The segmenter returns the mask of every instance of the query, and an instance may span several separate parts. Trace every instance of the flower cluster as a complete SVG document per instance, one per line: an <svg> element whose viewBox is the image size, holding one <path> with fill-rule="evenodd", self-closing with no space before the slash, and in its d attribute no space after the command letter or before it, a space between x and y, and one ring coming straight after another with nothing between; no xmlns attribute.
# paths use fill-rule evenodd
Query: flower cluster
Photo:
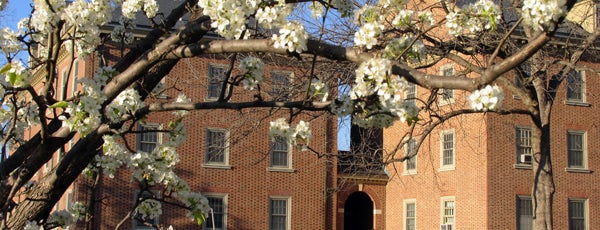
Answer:
<svg viewBox="0 0 600 230"><path fill-rule="evenodd" d="M0 83L4 83L4 82L8 83L12 86L17 87L24 87L28 86L31 82L32 76L29 72L23 65L21 62L16 61L12 61L11 63L2 68L1 74L5 75L4 81L0 82ZM4 93L4 89L3 86L1 90L2 96Z"/></svg>
<svg viewBox="0 0 600 230"><path fill-rule="evenodd" d="M76 41L77 42L72 41L68 44L74 44L78 53L84 55L92 53L101 42L100 35L100 26L108 22L112 19L112 11L113 9L110 2L106 0L87 1L81 0L74 1L66 6L60 17L70 25L75 27L75 33L76 37L83 38Z"/></svg>
<svg viewBox="0 0 600 230"><path fill-rule="evenodd" d="M155 16L158 11L158 5L156 1L157 0L128 0L123 2L122 7L122 12L124 17L131 19L135 19L136 13L142 8L148 18L151 18Z"/></svg>
<svg viewBox="0 0 600 230"><path fill-rule="evenodd" d="M287 23L287 16L291 13L293 9L293 5L286 4L282 1L274 6L266 6L263 8L259 8L256 12L255 16L260 26L266 29L271 29L281 27Z"/></svg>
<svg viewBox="0 0 600 230"><path fill-rule="evenodd" d="M496 110L501 107L504 98L504 94L501 88L496 85L492 86L488 85L481 89L475 91L470 95L468 97L469 103L470 101L471 108L477 111L491 111Z"/></svg>
<svg viewBox="0 0 600 230"><path fill-rule="evenodd" d="M105 109L105 114L107 118L114 122L120 121L121 117L126 114L132 114L136 111L141 108L145 105L140 96L136 90L132 88L128 88L120 93Z"/></svg>
<svg viewBox="0 0 600 230"><path fill-rule="evenodd" d="M263 81L264 69L264 64L261 59L252 56L248 56L240 61L239 67L242 72L243 76L242 83L245 89L251 90Z"/></svg>
<svg viewBox="0 0 600 230"><path fill-rule="evenodd" d="M38 225L36 221L26 221L25 225L23 229L24 230L44 230L43 226L39 225Z"/></svg>
<svg viewBox="0 0 600 230"><path fill-rule="evenodd" d="M108 80L113 77L116 73L112 68L108 67L99 68L93 80L88 78L82 78L78 80L82 84L84 95L80 96L79 103L72 101L66 105L65 111L69 116L69 117L61 115L59 119L63 121L63 126L68 127L73 131L74 130L78 132L83 136L85 136L100 124L102 115L100 111L101 109L101 105L106 99L106 97L102 91L102 89Z"/></svg>
<svg viewBox="0 0 600 230"><path fill-rule="evenodd" d="M282 26L279 30L279 34L274 34L271 39L274 40L274 48L286 48L290 52L294 52L301 53L307 49L307 39L309 38L308 34L301 23L297 22L289 22Z"/></svg>
<svg viewBox="0 0 600 230"><path fill-rule="evenodd" d="M403 61L417 62L421 60L421 58L425 56L425 51L426 52L424 43L420 40L416 40L416 37L409 35L403 35L402 37L396 38L389 42L383 51L384 57L392 59L399 59Z"/></svg>
<svg viewBox="0 0 600 230"><path fill-rule="evenodd" d="M5 55L7 55L14 54L23 49L23 44L18 39L18 37L23 35L19 32L16 32L7 27L6 27L1 30L0 39L0 46Z"/></svg>
<svg viewBox="0 0 600 230"><path fill-rule="evenodd" d="M162 206L160 202L154 199L148 198L142 201L135 209L136 214L140 215L142 219L154 219L159 217L162 213Z"/></svg>
<svg viewBox="0 0 600 230"><path fill-rule="evenodd" d="M211 27L216 29L217 33L227 39L237 39L241 38L243 33L246 29L247 18L255 13L260 1L256 0L201 0L197 3L203 10L204 15L209 16L212 20Z"/></svg>
<svg viewBox="0 0 600 230"><path fill-rule="evenodd" d="M75 221L84 219L87 213L87 207L84 203L80 202L76 202L74 203L73 203L69 211L71 212L75 220Z"/></svg>
<svg viewBox="0 0 600 230"><path fill-rule="evenodd" d="M490 0L479 0L478 2L465 6L462 11L454 12L450 12L446 17L447 20L446 25L450 34L453 35L460 35L468 31L472 33L480 32L488 30L494 30L501 18L502 11L499 6Z"/></svg>
<svg viewBox="0 0 600 230"><path fill-rule="evenodd" d="M321 80L317 79L311 81L308 91L308 94L310 98L310 100L317 101L325 102L327 99L329 95L329 90L327 86Z"/></svg>
<svg viewBox="0 0 600 230"><path fill-rule="evenodd" d="M370 59L360 65L356 71L356 76L355 83L352 87L349 98L343 97L340 103L336 103L332 110L335 114L342 115L352 113L354 116L353 122L358 125L364 127L388 127L396 120L406 121L411 122L416 119L418 112L418 108L413 104L400 97L399 93L404 92L407 88L408 84L404 78L391 74L391 61L387 59Z"/></svg>
<svg viewBox="0 0 600 230"><path fill-rule="evenodd" d="M188 217L194 220L200 225L205 219L210 209L207 199L199 193L189 192L179 193L178 196L179 199L189 210L186 215Z"/></svg>
<svg viewBox="0 0 600 230"><path fill-rule="evenodd" d="M103 155L96 155L95 159L98 165L109 178L114 178L117 169L119 168L128 161L127 156L127 152L116 140L114 136L106 135L102 137L104 141L103 146Z"/></svg>
<svg viewBox="0 0 600 230"><path fill-rule="evenodd" d="M280 137L284 139L289 143L293 145L298 145L302 151L306 150L309 143L309 141L312 136L310 128L309 123L301 121L297 124L295 128L291 127L284 118L279 118L274 121L270 122L270 126L269 133L274 142L276 137Z"/></svg>
<svg viewBox="0 0 600 230"><path fill-rule="evenodd" d="M125 44L130 44L133 42L134 38L133 32L131 32L133 29L133 24L132 19L129 19L125 17L121 17L119 21L119 25L114 26L114 28L110 36L111 40L115 42L122 42Z"/></svg>
<svg viewBox="0 0 600 230"><path fill-rule="evenodd" d="M378 43L378 37L382 32L384 28L384 19L378 7L372 6L365 6L358 11L357 10L355 17L355 21L360 27L354 36L354 46L365 47L369 50Z"/></svg>
<svg viewBox="0 0 600 230"><path fill-rule="evenodd" d="M524 0L522 8L522 15L526 23L532 26L537 30L542 30L546 29L551 30L555 28L555 24L558 20L558 19L566 14L566 0L544 0L540 1L536 0Z"/></svg>

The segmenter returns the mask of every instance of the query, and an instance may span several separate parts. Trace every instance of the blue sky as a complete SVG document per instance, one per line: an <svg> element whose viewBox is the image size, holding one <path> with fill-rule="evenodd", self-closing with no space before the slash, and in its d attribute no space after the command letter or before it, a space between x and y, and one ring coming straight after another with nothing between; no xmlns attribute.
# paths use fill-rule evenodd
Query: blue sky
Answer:
<svg viewBox="0 0 600 230"><path fill-rule="evenodd" d="M18 22L23 18L28 17L31 12L31 0L9 0L7 6L0 14L0 28L9 27L15 30ZM26 60L27 56L25 52L21 52L18 58L24 61ZM0 66L2 66L7 62L3 55L0 55Z"/></svg>

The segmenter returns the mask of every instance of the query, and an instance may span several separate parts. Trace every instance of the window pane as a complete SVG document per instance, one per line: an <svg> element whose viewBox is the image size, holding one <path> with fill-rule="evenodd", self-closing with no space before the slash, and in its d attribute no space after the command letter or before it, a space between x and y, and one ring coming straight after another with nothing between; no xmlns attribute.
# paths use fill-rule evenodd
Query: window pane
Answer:
<svg viewBox="0 0 600 230"><path fill-rule="evenodd" d="M413 155L416 151L416 140L414 139L412 139L408 141L407 146L407 155ZM414 156L406 160L406 169L408 170L415 169L416 167L416 163L417 157L415 154Z"/></svg>
<svg viewBox="0 0 600 230"><path fill-rule="evenodd" d="M450 165L454 164L453 143L453 133L443 134L443 165Z"/></svg>
<svg viewBox="0 0 600 230"><path fill-rule="evenodd" d="M577 71L572 71L567 74L567 100L583 102L583 81L581 73Z"/></svg>
<svg viewBox="0 0 600 230"><path fill-rule="evenodd" d="M209 228L223 228L224 224L224 219L225 215L224 210L224 201L222 197L207 197L209 204L209 205L212 209L212 216L210 212L206 220L206 227ZM213 224L214 221L214 226Z"/></svg>
<svg viewBox="0 0 600 230"><path fill-rule="evenodd" d="M285 139L280 137L276 137L274 142L271 143L271 166L288 167L288 144Z"/></svg>
<svg viewBox="0 0 600 230"><path fill-rule="evenodd" d="M283 199L271 199L270 204L270 214L271 212L270 229L273 230L286 230L287 226L287 200Z"/></svg>
<svg viewBox="0 0 600 230"><path fill-rule="evenodd" d="M213 163L225 163L225 154L227 146L226 141L226 132L221 130L208 130L207 135L207 157L206 162Z"/></svg>
<svg viewBox="0 0 600 230"><path fill-rule="evenodd" d="M454 223L454 201L445 201L444 204L444 213L443 222L444 224L449 223Z"/></svg>
<svg viewBox="0 0 600 230"><path fill-rule="evenodd" d="M416 223L415 216L416 218L415 207L415 203L407 203L406 206L406 215L405 219L406 223L406 230L415 230L416 228Z"/></svg>
<svg viewBox="0 0 600 230"><path fill-rule="evenodd" d="M211 65L209 66L208 87L208 98L218 98L221 92L222 86L225 79L226 68L218 66Z"/></svg>
<svg viewBox="0 0 600 230"><path fill-rule="evenodd" d="M572 230L585 230L586 228L585 215L586 210L585 209L585 200L570 200L569 203L569 229Z"/></svg>
<svg viewBox="0 0 600 230"><path fill-rule="evenodd" d="M568 163L569 167L575 167L582 168L585 166L584 161L584 155L583 138L584 138L582 133L568 133Z"/></svg>
<svg viewBox="0 0 600 230"><path fill-rule="evenodd" d="M274 71L276 72L272 72L272 95L276 101L284 101L289 99L290 93L290 76L291 74L286 72L282 72Z"/></svg>
<svg viewBox="0 0 600 230"><path fill-rule="evenodd" d="M516 131L517 129L516 139L518 163L525 163L529 164L532 162L528 160L523 161L522 155L531 155L532 153L532 144L531 142L532 132L531 128L517 128Z"/></svg>
<svg viewBox="0 0 600 230"><path fill-rule="evenodd" d="M144 126L140 126L139 130L140 132L138 135L138 143L139 151L148 152L152 152L157 145L158 143L158 136L157 132L147 132L145 131L156 130L155 128L148 127Z"/></svg>
<svg viewBox="0 0 600 230"><path fill-rule="evenodd" d="M532 214L533 210L532 209L532 201L530 198L526 197L519 197L518 200L518 218L519 230L531 230L532 228L533 215Z"/></svg>

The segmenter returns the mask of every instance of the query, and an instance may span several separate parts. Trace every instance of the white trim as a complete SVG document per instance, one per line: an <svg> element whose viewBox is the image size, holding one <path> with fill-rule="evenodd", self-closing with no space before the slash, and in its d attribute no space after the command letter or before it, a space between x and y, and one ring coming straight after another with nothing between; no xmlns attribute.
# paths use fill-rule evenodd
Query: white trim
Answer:
<svg viewBox="0 0 600 230"><path fill-rule="evenodd" d="M448 129L440 132L439 138L440 142L440 162L439 171L448 171L453 170L455 169L456 161L456 137L454 129ZM444 165L444 136L448 134L452 134L452 164L450 164Z"/></svg>
<svg viewBox="0 0 600 230"><path fill-rule="evenodd" d="M292 93L293 87L292 83L295 76L294 72L293 71L276 69L271 71L271 78L270 76L271 84L270 83L271 88L269 94L272 99L276 101L288 101L292 99L293 97ZM288 85L286 89L282 89L288 94L285 98L277 98L282 95L275 95L275 90L274 79L274 75L279 75L283 76L287 75Z"/></svg>
<svg viewBox="0 0 600 230"><path fill-rule="evenodd" d="M225 230L227 229L228 211L228 194L226 193L213 193L208 192L202 194L207 198L211 197L214 198L219 198L223 200L223 228L214 228L214 230ZM205 229L209 230L213 230L213 228L207 228L206 226L208 222L205 222L202 226L204 230ZM211 215L210 211L207 215ZM206 219L208 220L208 216Z"/></svg>
<svg viewBox="0 0 600 230"><path fill-rule="evenodd" d="M209 94L211 83L211 68L222 68L224 72L224 75L228 70L228 66L224 64L214 63L209 63L207 68L206 77L206 86L205 101L214 101L218 100L219 96L213 97L212 98ZM223 80L228 76L223 76L224 79L221 79L220 83L220 87L222 87L222 80ZM216 93L220 94L223 89ZM227 89L228 88L224 89L227 90Z"/></svg>
<svg viewBox="0 0 600 230"><path fill-rule="evenodd" d="M212 128L210 127L205 129L204 156L204 162L202 166L204 167L213 168L227 168L227 169L231 168L229 162L229 155L230 141L229 143L230 136L230 132L228 129L220 128ZM223 132L224 134L224 143L223 162L214 161L210 162L208 160L209 146L209 142L208 140L210 131L211 132L217 133L219 132Z"/></svg>
<svg viewBox="0 0 600 230"><path fill-rule="evenodd" d="M589 228L589 205L588 198L568 198L567 211L567 221L569 225L569 229L571 228L570 224L571 220L571 211L569 206L570 206L571 201L579 201L583 202L584 214L584 230L588 230Z"/></svg>
<svg viewBox="0 0 600 230"><path fill-rule="evenodd" d="M568 130L567 133L567 142L566 140L567 148L567 169L580 169L584 170L588 169L588 161L587 136L587 132L582 130ZM583 136L582 137L582 144L581 142L582 148L582 166L576 166L574 167L570 165L569 158L569 151L570 153L569 144L569 138L571 134L575 134Z"/></svg>
<svg viewBox="0 0 600 230"><path fill-rule="evenodd" d="M145 123L139 123L137 129L138 131L142 131L142 128L156 131L161 130L162 130L162 125L158 123L154 123L149 122ZM145 133L137 133L136 136L136 151L140 151L141 141L141 136ZM162 143L162 132L155 132L156 134L157 140L155 148L160 146Z"/></svg>
<svg viewBox="0 0 600 230"><path fill-rule="evenodd" d="M403 174L401 175L412 175L417 174L418 164L418 154L416 154L410 159L414 159L414 163L415 165L413 169L408 169L408 163L409 159L406 159L403 163ZM409 155L410 146L410 142L413 141L415 142L414 150L416 151L416 140L414 137L412 138L406 142L405 146L405 150L404 152L405 156Z"/></svg>
<svg viewBox="0 0 600 230"><path fill-rule="evenodd" d="M417 203L416 199L404 199L403 202L403 225L402 229L406 230L407 224L407 204L414 204L414 217L413 217L415 221L415 229L417 229Z"/></svg>
<svg viewBox="0 0 600 230"><path fill-rule="evenodd" d="M268 171L285 172L294 172L293 167L293 147L291 143L287 142L287 166L273 165L272 156L273 158L273 153L272 149L273 147L273 143L272 139L269 139L269 165L267 169ZM282 138L284 141L286 140Z"/></svg>
<svg viewBox="0 0 600 230"><path fill-rule="evenodd" d="M453 207L453 223L447 222L453 225L453 229L456 229L456 224L457 212L455 196L444 196L440 198L440 225L444 224L448 224L446 223L444 223L445 211L445 203L449 201L452 201L454 206Z"/></svg>
<svg viewBox="0 0 600 230"><path fill-rule="evenodd" d="M292 229L291 228L291 223L292 207L291 209L292 204L292 200L290 196L269 196L268 213L268 221L269 229L271 229L271 220L272 214L271 209L272 211L271 205L271 201L276 200L286 200L286 230Z"/></svg>
<svg viewBox="0 0 600 230"><path fill-rule="evenodd" d="M566 86L565 93L565 103L569 105L587 105L586 98L586 76L585 71L573 70L571 70L565 77L565 88ZM580 77L580 81L581 81L580 85L581 89L581 100L574 99L568 98L568 94L567 93L569 85L568 79L567 79L571 73L572 72L573 72L578 76Z"/></svg>

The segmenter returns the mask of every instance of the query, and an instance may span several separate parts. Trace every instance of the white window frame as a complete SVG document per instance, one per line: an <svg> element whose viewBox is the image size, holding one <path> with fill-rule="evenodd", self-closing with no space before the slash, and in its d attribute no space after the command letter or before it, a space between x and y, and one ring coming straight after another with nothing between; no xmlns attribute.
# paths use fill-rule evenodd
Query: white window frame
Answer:
<svg viewBox="0 0 600 230"><path fill-rule="evenodd" d="M143 131L142 129L161 130L161 125L157 123L147 123L143 124L138 124L138 131ZM136 151L140 151L142 142L141 138L144 133L137 133L136 136ZM161 145L162 143L162 133L160 132L155 132L157 137L156 147L155 148Z"/></svg>
<svg viewBox="0 0 600 230"><path fill-rule="evenodd" d="M580 218L583 218L584 229L586 230L589 229L589 216L588 199L584 198L569 198L568 201L568 229L572 229L571 223L572 219L571 206L571 202L583 202L583 211L584 216Z"/></svg>
<svg viewBox="0 0 600 230"><path fill-rule="evenodd" d="M455 169L456 161L456 137L454 129L449 129L447 130L443 130L440 134L440 166L439 171L444 171L453 170ZM444 149L445 151L444 144L444 136L450 134L452 134L452 164L444 164Z"/></svg>
<svg viewBox="0 0 600 230"><path fill-rule="evenodd" d="M285 143L287 147L287 166L277 165L273 165L273 146L274 142L270 138L269 141L269 166L268 171L290 172L293 172L293 165L292 167L293 160L292 162L293 156L293 146L283 138L275 137L279 139L276 140L278 140L282 139Z"/></svg>
<svg viewBox="0 0 600 230"><path fill-rule="evenodd" d="M581 104L587 104L586 101L586 80L585 71L582 71L572 70L566 75L565 79L565 83L566 87L565 92L565 97L567 104L572 104L576 105ZM579 87L580 87L578 95L581 98L577 98L569 97L569 92L571 88L569 78L574 76L578 77L580 82Z"/></svg>
<svg viewBox="0 0 600 230"><path fill-rule="evenodd" d="M228 194L224 193L204 193L204 196L208 198L215 198L222 199L223 203L223 218L222 220L223 224L223 228L214 228L208 227L209 216L211 216L212 212L212 206L211 208L206 219L206 221L203 225L203 229L210 230L225 230L227 229L228 205Z"/></svg>
<svg viewBox="0 0 600 230"><path fill-rule="evenodd" d="M203 167L218 168L231 168L230 164L229 163L229 153L230 143L229 141L230 137L230 133L228 129L218 128L207 128L205 134L206 141L205 142L205 150ZM224 132L224 148L223 153L224 161L222 162L212 161L208 161L209 149L209 136L210 132Z"/></svg>
<svg viewBox="0 0 600 230"><path fill-rule="evenodd" d="M524 201L529 201L530 208L528 211L530 215L529 223L529 227L532 227L533 211L531 208L533 204L532 201L533 203L531 196L525 196L519 195L517 196L516 205L517 215L516 226L517 224L516 229L519 230L529 230L521 228L521 217L524 216L528 216L526 215L521 215L523 209L521 207L521 202ZM527 221L529 220L524 220Z"/></svg>
<svg viewBox="0 0 600 230"><path fill-rule="evenodd" d="M211 85L213 84L212 79L213 75L212 74L212 68L216 68L223 69L223 74L222 79L218 79L219 85L217 94L220 94L223 89L222 90L223 84L223 82L226 78L225 74L226 74L228 70L228 66L226 65L214 63L209 63L207 71L207 75L206 100L204 101L214 101L218 100L219 96L219 95L214 96L210 95L211 93Z"/></svg>
<svg viewBox="0 0 600 230"><path fill-rule="evenodd" d="M275 70L271 71L271 89L270 94L274 101L287 101L291 99L292 99L292 84L294 76L294 72L290 71L282 70ZM280 90L279 89L275 83L275 77L276 75L285 76L287 76L288 82L287 81L287 86L283 85L280 87L285 87ZM284 93L288 95L280 95Z"/></svg>
<svg viewBox="0 0 600 230"><path fill-rule="evenodd" d="M72 96L75 96L77 93L77 84L78 78L79 64L79 60L76 59L73 64L73 69L74 67L73 74L73 79L71 79L71 87L72 85L71 92Z"/></svg>
<svg viewBox="0 0 600 230"><path fill-rule="evenodd" d="M443 92L439 101L439 105L445 105L454 103L455 99L455 91L452 89L443 89L439 89ZM455 75L455 69L454 64L447 64L443 66L439 69L439 74L446 77ZM450 69L452 73L448 75L445 73ZM450 95L447 99L446 96L449 92Z"/></svg>
<svg viewBox="0 0 600 230"><path fill-rule="evenodd" d="M516 136L515 144L516 152L516 163L519 165L531 165L531 161L527 162L522 161L522 155L530 155L530 157L533 161L532 154L532 134L533 132L532 127L528 126L518 126L515 128ZM529 133L529 138L528 143L522 143L520 140L527 137L523 137L523 131L528 131ZM529 149L529 153L527 153L527 149Z"/></svg>
<svg viewBox="0 0 600 230"><path fill-rule="evenodd" d="M453 229L456 229L456 220L457 216L456 209L457 211L456 205L456 201L454 196L445 196L440 198L440 225L445 224L452 224L453 226L452 230ZM446 216L445 213L445 208L446 202L451 202L449 201L453 202L453 215L450 217L454 218L452 222L445 222L445 218L451 216Z"/></svg>
<svg viewBox="0 0 600 230"><path fill-rule="evenodd" d="M582 169L584 170L588 168L587 149L587 135L586 131L576 130L569 130L567 133L567 165L568 169ZM570 161L570 156L572 152L573 151L581 151L582 157L582 165L572 165ZM581 150L577 150L572 148L571 146L570 139L571 135L581 135L582 141L581 146Z"/></svg>
<svg viewBox="0 0 600 230"><path fill-rule="evenodd" d="M286 202L286 214L285 219L286 221L285 226L286 224L285 230L290 230L291 228L291 214L292 216L291 207L292 198L288 196L270 196L269 198L269 202L268 206L269 210L268 209L269 218L268 216L269 226L269 230L272 230L272 218L274 215L272 212L272 201L277 200L285 200Z"/></svg>
<svg viewBox="0 0 600 230"><path fill-rule="evenodd" d="M409 82L407 88L407 89L405 92L405 99L410 102L414 105L416 106L417 100L417 85L413 83Z"/></svg>
<svg viewBox="0 0 600 230"><path fill-rule="evenodd" d="M417 203L416 199L405 199L403 202L403 230L407 230L408 229L407 226L408 214L407 205L412 204L414 204L414 215L412 218L414 219L415 229L417 229Z"/></svg>
<svg viewBox="0 0 600 230"><path fill-rule="evenodd" d="M132 214L133 216L132 221L132 225L133 229L142 229L144 230L149 229L153 229L152 227L144 225L138 225L138 221L135 217L136 213L135 210ZM136 201L137 203L138 195L140 192L140 190L135 190L134 196L133 199L134 205ZM152 190L150 191L145 191L153 193L156 198L160 198L160 194L159 191ZM154 219L154 224L157 225L160 223L160 216Z"/></svg>
<svg viewBox="0 0 600 230"><path fill-rule="evenodd" d="M417 174L417 166L418 168L417 161L418 163L417 157L419 155L414 155L412 158L408 159L407 159L403 162L404 168L403 176L404 175L412 175ZM412 138L408 140L405 145L405 156L407 156L410 154L411 148L411 144L414 143L413 150L414 151L416 151L416 139L414 138ZM414 168L409 169L408 166L410 160L414 161Z"/></svg>

